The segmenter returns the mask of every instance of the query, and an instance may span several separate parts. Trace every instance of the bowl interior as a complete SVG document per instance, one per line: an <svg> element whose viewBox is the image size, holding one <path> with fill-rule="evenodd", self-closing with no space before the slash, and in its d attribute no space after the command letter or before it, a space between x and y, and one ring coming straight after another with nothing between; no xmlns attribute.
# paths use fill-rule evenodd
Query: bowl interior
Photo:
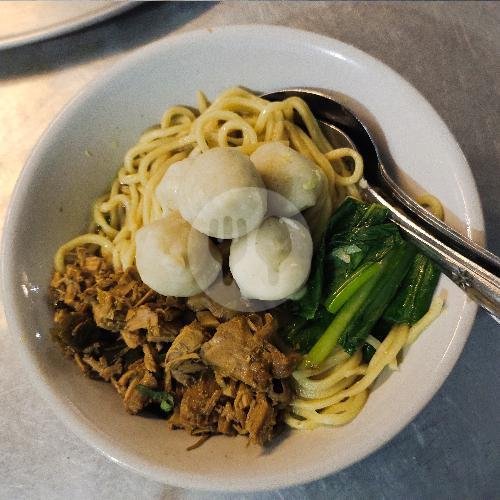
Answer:
<svg viewBox="0 0 500 500"><path fill-rule="evenodd" d="M442 279L438 288L447 293L447 309L408 351L400 370L379 382L357 420L338 429L320 429L310 432L288 432L266 450L246 446L246 440L215 437L193 452L184 450L195 440L182 431L167 431L164 421L127 415L110 385L87 380L50 340L51 312L47 304L47 290L52 268L52 257L58 245L86 229L93 200L107 189L121 163L124 154L146 127L158 122L165 108L178 103L195 104L195 91L202 88L210 98L226 88L238 84L261 92L296 86L310 86L332 90L360 116L383 131L383 139L411 192L426 189L443 200L449 219L456 228L468 234L483 232L481 210L472 178L461 151L445 125L418 92L384 65L355 49L334 40L284 28L251 26L199 31L160 41L133 54L84 91L52 124L33 153L17 184L5 229L3 270L5 306L11 332L19 341L27 367L58 414L77 434L116 460L158 480L185 487L226 490L252 490L281 487L317 478L335 471L369 454L390 439L419 412L441 385L462 350L476 310L447 279Z"/></svg>

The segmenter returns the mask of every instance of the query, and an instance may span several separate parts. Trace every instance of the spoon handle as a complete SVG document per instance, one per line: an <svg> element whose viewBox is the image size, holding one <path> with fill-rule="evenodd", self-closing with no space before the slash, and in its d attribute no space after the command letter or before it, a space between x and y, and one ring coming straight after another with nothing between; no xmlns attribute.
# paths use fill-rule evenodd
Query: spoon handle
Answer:
<svg viewBox="0 0 500 500"><path fill-rule="evenodd" d="M467 293L469 297L489 312L496 321L500 322L500 278L498 273L494 271L495 267L500 270L500 259L488 252L486 256L488 267L481 265L484 255L474 255L477 251L473 245L465 245L461 247L452 248L439 233L439 239L422 225L416 223L394 204L373 189L369 188L367 194L373 200L385 206L390 210L392 219L422 252L431 258L452 281ZM486 251L478 247L482 254Z"/></svg>
<svg viewBox="0 0 500 500"><path fill-rule="evenodd" d="M500 259L490 252L473 241L461 235L416 202L403 190L402 190L390 176L382 165L380 165L380 180L384 185L384 192L389 193L392 198L400 204L409 217L417 220L418 224L422 226L437 238L459 253L466 256L471 260L478 264L494 275L500 276Z"/></svg>

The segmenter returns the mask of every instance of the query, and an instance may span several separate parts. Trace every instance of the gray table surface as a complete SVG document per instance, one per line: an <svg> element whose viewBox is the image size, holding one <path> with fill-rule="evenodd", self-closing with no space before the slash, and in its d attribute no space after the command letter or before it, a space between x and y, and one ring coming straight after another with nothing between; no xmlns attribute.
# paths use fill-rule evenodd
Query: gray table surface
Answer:
<svg viewBox="0 0 500 500"><path fill-rule="evenodd" d="M378 3L360 2L232 3L197 3L160 3L141 5L125 14L95 26L53 40L0 52L0 229L3 222L8 198L24 161L43 130L67 101L85 84L131 50L172 33L202 27L229 24L256 23L281 24L325 34L351 44L382 60L406 78L428 99L449 126L469 161L482 199L490 249L500 255L499 161L500 157L500 3L488 2L382 2ZM441 390L413 422L381 450L356 465L323 480L293 489L243 496L247 498L500 498L500 395L498 389L500 349L498 324L480 311L460 360ZM157 483L125 470L79 440L61 424L28 383L9 340L4 317L0 317L0 498L86 499L187 498L213 498L221 495L177 489Z"/></svg>

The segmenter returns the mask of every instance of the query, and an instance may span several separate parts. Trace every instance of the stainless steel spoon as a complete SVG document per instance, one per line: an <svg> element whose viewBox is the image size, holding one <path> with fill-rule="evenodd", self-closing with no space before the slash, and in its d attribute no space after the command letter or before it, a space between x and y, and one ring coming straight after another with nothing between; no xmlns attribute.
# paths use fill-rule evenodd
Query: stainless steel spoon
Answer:
<svg viewBox="0 0 500 500"><path fill-rule="evenodd" d="M421 251L434 260L445 274L472 299L488 311L500 323L500 258L458 233L418 204L399 187L389 175L382 162L378 149L367 127L348 109L323 92L305 88L292 88L266 94L261 96L272 101L281 100L294 96L302 98L308 105L319 122L326 137L337 147L350 147L355 149L362 155L365 167L364 174L367 186L362 193L368 201L377 202L387 207L390 211L392 220L396 223Z"/></svg>

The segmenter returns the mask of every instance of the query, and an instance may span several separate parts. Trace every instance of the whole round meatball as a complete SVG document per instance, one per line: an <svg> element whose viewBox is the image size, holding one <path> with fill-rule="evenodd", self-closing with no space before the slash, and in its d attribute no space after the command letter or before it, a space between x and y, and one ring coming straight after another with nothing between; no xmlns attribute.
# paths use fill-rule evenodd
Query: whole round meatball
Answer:
<svg viewBox="0 0 500 500"><path fill-rule="evenodd" d="M138 230L135 236L136 250L136 265L140 276L143 282L157 292L163 295L182 297L188 297L196 294L208 288L218 276L221 270L221 257L219 252L207 236L194 229L182 218L178 212L170 211L165 217L147 225Z"/></svg>
<svg viewBox="0 0 500 500"><path fill-rule="evenodd" d="M249 158L234 148L214 148L194 158L189 158L171 166L157 188L156 195L164 208L176 208L181 214L195 229L209 236L225 239L230 239L244 235L260 225L267 211L267 194L259 174ZM170 182L174 185L169 188L165 186Z"/></svg>
<svg viewBox="0 0 500 500"><path fill-rule="evenodd" d="M191 159L187 158L170 165L168 169L157 186L156 189L156 196L161 206L164 213L166 213L170 210L178 210L177 199L182 180L186 173L186 169L191 163Z"/></svg>
<svg viewBox="0 0 500 500"><path fill-rule="evenodd" d="M232 275L238 285L243 296L250 299L271 300L280 300L288 297L299 290L305 283L309 275L313 249L312 240L308 228L293 219L270 217L264 221L260 227L231 243L229 262Z"/></svg>
<svg viewBox="0 0 500 500"><path fill-rule="evenodd" d="M270 142L259 147L250 157L260 174L267 189L282 196L272 198L272 206L270 210L273 215L292 216L316 204L324 186L327 181L325 174L313 161L287 146L279 142Z"/></svg>

